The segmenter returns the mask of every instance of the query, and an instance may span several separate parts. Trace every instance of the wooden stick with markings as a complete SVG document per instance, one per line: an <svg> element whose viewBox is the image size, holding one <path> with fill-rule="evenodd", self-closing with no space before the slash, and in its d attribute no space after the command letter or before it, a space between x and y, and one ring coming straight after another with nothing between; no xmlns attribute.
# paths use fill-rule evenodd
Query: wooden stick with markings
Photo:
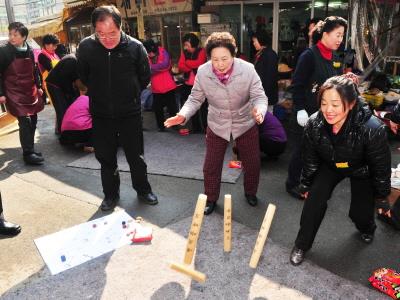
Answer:
<svg viewBox="0 0 400 300"><path fill-rule="evenodd" d="M225 195L224 208L224 251L226 252L230 252L232 247L231 241L232 235L232 201L230 193Z"/></svg>
<svg viewBox="0 0 400 300"><path fill-rule="evenodd" d="M197 243L204 215L204 208L205 210L207 196L201 193L198 198L198 199L193 217L191 226L188 237L187 243L184 260L184 264L191 264L192 262Z"/></svg>
<svg viewBox="0 0 400 300"><path fill-rule="evenodd" d="M276 206L272 204L269 204L262 224L256 242L251 258L249 265L252 268L256 268L257 266L265 244L268 234L274 215L275 214Z"/></svg>
<svg viewBox="0 0 400 300"><path fill-rule="evenodd" d="M205 282L206 278L206 275L200 272L193 269L189 266L192 262L193 258L196 248L204 214L204 210L206 205L207 196L201 193L198 198L189 233L185 253L184 260L184 264L176 263L171 263L170 266L173 269L182 273L191 276L195 280L201 282Z"/></svg>

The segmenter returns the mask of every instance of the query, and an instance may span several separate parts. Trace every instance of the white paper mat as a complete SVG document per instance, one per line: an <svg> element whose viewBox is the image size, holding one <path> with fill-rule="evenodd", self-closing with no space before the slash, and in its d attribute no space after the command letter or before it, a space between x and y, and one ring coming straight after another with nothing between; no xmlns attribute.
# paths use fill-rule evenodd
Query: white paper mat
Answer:
<svg viewBox="0 0 400 300"><path fill-rule="evenodd" d="M114 250L120 247L131 243L132 235L128 234L133 231L139 231L143 228L140 224L135 222L133 218L124 211L121 210L110 215L81 224L72 227L34 240L35 243L44 261L50 270L52 275L56 274L76 266ZM125 229L122 223L125 222Z"/></svg>

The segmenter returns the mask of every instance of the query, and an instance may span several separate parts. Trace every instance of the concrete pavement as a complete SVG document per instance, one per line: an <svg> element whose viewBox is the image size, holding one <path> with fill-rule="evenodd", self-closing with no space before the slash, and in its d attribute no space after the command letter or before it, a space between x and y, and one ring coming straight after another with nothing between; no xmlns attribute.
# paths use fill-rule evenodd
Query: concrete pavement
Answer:
<svg viewBox="0 0 400 300"><path fill-rule="evenodd" d="M375 242L371 245L363 244L347 215L349 207L349 184L345 181L338 186L330 202L330 206L313 248L308 254L306 263L296 268L288 264L288 255L297 232L302 203L291 198L284 190L284 183L290 151L277 161L263 161L259 197L264 200L255 208L248 206L243 197L242 178L235 184L223 184L217 213L222 213L223 193L231 193L233 197L234 237L236 242L230 255L222 254L222 240L215 232L221 233L221 216L217 214L206 217L197 255L195 261L196 267L210 276L205 285L200 285L168 269L167 261L182 259L185 241L197 196L202 190L203 181L149 175L154 190L160 198L160 204L152 207L139 203L130 185L130 176L126 173L121 175L121 199L120 206L133 216L141 216L156 229L152 245L127 246L78 267L55 276L51 276L34 245L33 239L102 216L102 212L98 210L102 195L98 171L74 169L64 167L69 163L85 154L76 149L68 149L60 146L54 135L54 114L51 106L39 115L38 149L45 155L46 165L39 167L25 166L22 161L17 132L0 137L0 185L7 219L22 224L23 232L13 239L0 239L0 293L7 299L80 299L87 298L100 299L278 299L310 298L323 299L375 299L386 298L368 286L367 278L374 269L383 266L399 269L400 234L379 221ZM255 272L247 267L253 244L267 206L271 202L277 205L277 211L264 254L259 267ZM155 129L153 114L145 113L145 126L150 130ZM393 166L399 162L397 143L393 143Z"/></svg>

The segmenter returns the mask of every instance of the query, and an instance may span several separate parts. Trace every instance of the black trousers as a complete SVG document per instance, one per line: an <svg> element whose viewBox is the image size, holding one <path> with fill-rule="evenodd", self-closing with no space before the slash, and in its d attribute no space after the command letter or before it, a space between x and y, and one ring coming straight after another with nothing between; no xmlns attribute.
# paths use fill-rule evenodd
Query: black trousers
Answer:
<svg viewBox="0 0 400 300"><path fill-rule="evenodd" d="M61 89L51 84L47 84L47 88L49 95L50 96L56 113L56 120L58 132L61 132L61 126L64 115L67 109L72 103L75 100L73 95L69 95L64 93Z"/></svg>
<svg viewBox="0 0 400 300"><path fill-rule="evenodd" d="M164 129L164 120L165 122L164 108L166 105L169 116L171 117L175 116L177 112L177 108L175 96L175 90L173 90L163 94L157 93L153 93L153 110L155 114L157 125L159 129Z"/></svg>
<svg viewBox="0 0 400 300"><path fill-rule="evenodd" d="M304 128L297 124L296 115L294 112L291 120L290 129L292 134L291 137L294 144L294 147L288 168L288 176L286 181L286 185L288 188L292 188L295 186L299 185L300 181L301 173L303 167L302 152L302 146L303 134Z"/></svg>
<svg viewBox="0 0 400 300"><path fill-rule="evenodd" d="M312 245L323 218L327 209L327 202L330 198L333 191L337 184L345 178L343 175L323 164L317 172L307 199L305 201L301 217L300 228L295 242L295 246L305 251L310 249ZM351 198L349 216L354 223L357 229L362 233L367 233L372 234L376 228L374 216L375 216L375 203L373 196L372 184L369 178L364 179L350 178L351 190ZM337 229L340 230L340 224Z"/></svg>
<svg viewBox="0 0 400 300"><path fill-rule="evenodd" d="M37 123L37 114L29 116L27 116L17 117L18 121L19 129L19 136L21 145L23 152L24 155L28 155L33 153L34 151L34 139Z"/></svg>
<svg viewBox="0 0 400 300"><path fill-rule="evenodd" d="M260 138L260 150L266 154L267 155L272 157L276 157L282 154L284 151L286 147L286 142L281 142L275 141L268 139Z"/></svg>
<svg viewBox="0 0 400 300"><path fill-rule="evenodd" d="M90 128L91 129L81 130L71 130L63 131L60 136L59 140L62 145L71 145L79 143L82 143L86 145L84 146L93 146L92 135L92 129Z"/></svg>
<svg viewBox="0 0 400 300"><path fill-rule="evenodd" d="M201 106L199 110L193 115L191 119L192 131L196 133L205 133L206 131L207 126L208 104L207 99ZM192 86L184 84L181 88L181 96L180 98L181 104L182 107L186 101L191 93Z"/></svg>
<svg viewBox="0 0 400 300"><path fill-rule="evenodd" d="M3 216L2 217L3 211L2 202L1 193L0 191L0 220L1 220Z"/></svg>
<svg viewBox="0 0 400 300"><path fill-rule="evenodd" d="M147 178L147 166L143 158L143 136L141 114L133 116L119 119L98 118L94 116L93 121L93 140L95 151L95 155L101 166L101 176L103 191L106 197L113 198L119 195L119 188L120 184L119 173L117 163L117 156L118 144L120 143L125 153L126 158L130 168L132 185L138 194L145 194L151 192L151 187Z"/></svg>

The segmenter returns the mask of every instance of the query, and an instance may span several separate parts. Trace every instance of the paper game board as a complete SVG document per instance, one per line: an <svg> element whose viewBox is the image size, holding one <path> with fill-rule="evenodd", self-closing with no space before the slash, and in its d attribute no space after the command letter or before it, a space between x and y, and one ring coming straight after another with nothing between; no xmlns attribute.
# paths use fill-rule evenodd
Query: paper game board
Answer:
<svg viewBox="0 0 400 300"><path fill-rule="evenodd" d="M35 243L44 261L48 267L52 275L54 275L107 253L125 245L131 244L132 235L134 232L141 233L144 231L151 231L151 228L144 228L129 215L124 211L118 211L110 215L68 228L63 230L34 240Z"/></svg>

